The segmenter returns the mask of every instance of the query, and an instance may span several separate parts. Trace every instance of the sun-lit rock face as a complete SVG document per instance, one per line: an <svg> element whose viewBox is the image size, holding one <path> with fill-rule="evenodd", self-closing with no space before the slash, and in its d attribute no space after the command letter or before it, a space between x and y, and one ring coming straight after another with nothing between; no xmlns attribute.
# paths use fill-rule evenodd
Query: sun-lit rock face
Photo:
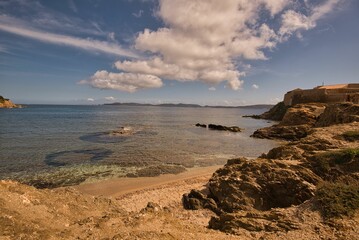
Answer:
<svg viewBox="0 0 359 240"><path fill-rule="evenodd" d="M15 108L19 107L18 105L14 104L11 100L3 98L4 97L0 96L0 108Z"/></svg>

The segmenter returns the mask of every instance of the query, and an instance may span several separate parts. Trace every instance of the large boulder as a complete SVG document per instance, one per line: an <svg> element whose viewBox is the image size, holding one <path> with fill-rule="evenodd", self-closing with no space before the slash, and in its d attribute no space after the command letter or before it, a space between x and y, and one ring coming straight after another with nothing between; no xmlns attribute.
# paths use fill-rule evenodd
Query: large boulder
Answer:
<svg viewBox="0 0 359 240"><path fill-rule="evenodd" d="M224 167L216 171L210 180L208 185L211 195L216 201L219 208L226 212L234 212L242 210L252 210L250 209L265 210L280 207L282 208L300 204L309 199L314 195L315 186L320 179L309 170L299 165L285 163L284 161L274 161L263 159L249 160L245 158L231 159Z"/></svg>

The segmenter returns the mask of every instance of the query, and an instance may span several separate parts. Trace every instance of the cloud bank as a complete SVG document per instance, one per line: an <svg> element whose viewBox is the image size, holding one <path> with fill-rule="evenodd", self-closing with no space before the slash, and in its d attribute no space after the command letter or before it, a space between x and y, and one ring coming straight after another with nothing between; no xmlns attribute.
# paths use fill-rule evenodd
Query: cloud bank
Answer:
<svg viewBox="0 0 359 240"><path fill-rule="evenodd" d="M234 90L240 89L243 82L241 78L246 75L237 62L249 60L267 60L265 51L275 49L278 43L286 41L294 34L301 38L301 32L315 27L318 20L333 10L341 0L328 0L320 5L311 5L308 0L303 2L286 0L160 0L157 15L163 22L165 27L154 30L146 29L138 34L133 46L138 50L148 54L149 58L143 59L118 61L113 65L122 73L97 72L86 82L94 87L115 89L132 92L142 88L162 87L162 79L181 81L200 81L212 85L226 82L228 87ZM306 9L305 13L300 12L302 8ZM114 80L114 78L127 80ZM112 75L112 78L104 78ZM257 85L251 86L256 89Z"/></svg>

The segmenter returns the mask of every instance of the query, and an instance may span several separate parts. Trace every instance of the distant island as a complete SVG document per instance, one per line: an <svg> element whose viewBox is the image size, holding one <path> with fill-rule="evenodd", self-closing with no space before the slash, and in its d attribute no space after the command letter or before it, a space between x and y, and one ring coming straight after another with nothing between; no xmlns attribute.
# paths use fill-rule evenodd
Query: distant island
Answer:
<svg viewBox="0 0 359 240"><path fill-rule="evenodd" d="M181 107L208 108L244 108L242 109L250 108L254 108L258 109L269 108L273 107L275 105L267 104L258 104L254 105L238 106L214 106L206 105L204 106L196 104L188 104L180 103L176 104L172 103L156 104L136 103L124 103L117 102L113 103L108 103L103 105L107 105L126 106L150 106L169 107Z"/></svg>
<svg viewBox="0 0 359 240"><path fill-rule="evenodd" d="M0 108L21 108L21 105L17 105L13 103L10 99L7 99L2 96L0 96Z"/></svg>

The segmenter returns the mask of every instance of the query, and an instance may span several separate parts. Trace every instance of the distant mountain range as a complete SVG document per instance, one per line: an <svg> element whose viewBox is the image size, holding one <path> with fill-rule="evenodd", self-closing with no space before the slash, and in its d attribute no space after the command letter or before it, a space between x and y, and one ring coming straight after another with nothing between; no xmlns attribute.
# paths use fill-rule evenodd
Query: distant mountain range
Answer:
<svg viewBox="0 0 359 240"><path fill-rule="evenodd" d="M249 108L258 108L256 109L270 108L274 106L275 105L267 104L261 104L242 106L211 106L207 105L203 106L196 104L185 104L181 103L175 104L170 103L160 104L152 104L132 103L124 103L114 102L116 103L112 103L104 104L105 105L127 106L150 106L169 107L182 107L201 108L240 108L244 109Z"/></svg>

